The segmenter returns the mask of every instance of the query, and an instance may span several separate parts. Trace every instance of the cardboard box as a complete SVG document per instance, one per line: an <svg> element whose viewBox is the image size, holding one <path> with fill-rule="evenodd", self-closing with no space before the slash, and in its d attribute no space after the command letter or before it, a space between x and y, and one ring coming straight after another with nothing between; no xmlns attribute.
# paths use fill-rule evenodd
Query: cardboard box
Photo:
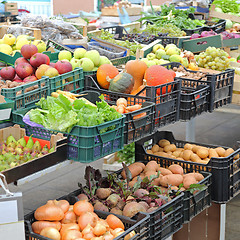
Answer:
<svg viewBox="0 0 240 240"><path fill-rule="evenodd" d="M134 6L125 8L129 16L136 16L141 15L142 10L142 6L138 5L140 6ZM119 14L117 8L113 8L105 7L107 8L102 8L101 12L102 12L101 16L119 16ZM123 12L121 8L118 9L120 9L120 13L123 14Z"/></svg>
<svg viewBox="0 0 240 240"><path fill-rule="evenodd" d="M18 15L18 8L17 3L13 3L9 2L11 3L5 3L5 12L10 12L12 16L13 15Z"/></svg>
<svg viewBox="0 0 240 240"><path fill-rule="evenodd" d="M14 106L14 101L6 98L4 96L0 95L0 123L2 122L9 121L11 116L12 110Z"/></svg>
<svg viewBox="0 0 240 240"><path fill-rule="evenodd" d="M62 135L60 133L56 135L52 135L50 141L34 138L33 139L34 142L38 140L43 148L47 144L49 149L55 145L55 149L53 152L43 155L40 157L26 162L14 167L8 169L1 172L6 178L7 183L15 182L20 179L24 177L28 176L34 173L49 167L66 160L67 158L67 138ZM14 125L13 127L9 127L0 129L0 142L5 141L10 134L17 140L23 137L26 139L28 138L26 135L25 129L20 127L19 125Z"/></svg>

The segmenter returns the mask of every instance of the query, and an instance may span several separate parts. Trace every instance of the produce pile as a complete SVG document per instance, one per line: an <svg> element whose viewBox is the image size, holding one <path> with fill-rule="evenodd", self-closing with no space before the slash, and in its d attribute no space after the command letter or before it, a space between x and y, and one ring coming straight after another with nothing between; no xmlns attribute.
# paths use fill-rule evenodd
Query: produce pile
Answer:
<svg viewBox="0 0 240 240"><path fill-rule="evenodd" d="M202 38L203 37L208 37L212 36L217 35L217 33L211 30L212 31L203 31L201 34L195 33L191 35L190 39ZM223 38L223 40L229 39L240 38L240 35L233 32L231 34L229 31L225 31L221 33L221 34Z"/></svg>
<svg viewBox="0 0 240 240"><path fill-rule="evenodd" d="M55 148L53 147L49 149L47 145L46 145L42 147L37 139L35 142L34 142L31 136L28 139L23 137L17 140L11 135L9 135L6 140L6 141L0 143L0 172L19 165L26 162L30 161L36 158L39 158L47 154L55 151Z"/></svg>

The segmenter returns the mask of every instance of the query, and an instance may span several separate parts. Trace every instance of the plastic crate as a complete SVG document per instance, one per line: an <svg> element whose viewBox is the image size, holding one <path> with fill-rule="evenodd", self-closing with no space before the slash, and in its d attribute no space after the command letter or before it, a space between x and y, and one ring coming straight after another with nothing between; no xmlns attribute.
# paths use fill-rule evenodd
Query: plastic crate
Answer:
<svg viewBox="0 0 240 240"><path fill-rule="evenodd" d="M125 229L124 233L113 239L116 240L124 240L125 238L130 232L135 231L135 235L130 239L139 240L145 240L149 239L149 215L145 213L138 213L135 217L131 219L123 216L117 215L116 215L123 223L125 227ZM24 216L25 224L25 231L26 239L43 240L49 240L49 238L40 235L33 232L32 229L31 224L35 221L36 221L34 217L34 211ZM64 200L62 199L69 201L69 202L72 206L77 200L73 195L73 194L79 192L77 191L74 192L69 194L58 199L56 200ZM101 218L106 219L108 215L113 214L111 213L99 211L95 211L96 214Z"/></svg>
<svg viewBox="0 0 240 240"><path fill-rule="evenodd" d="M50 95L49 81L49 77L43 77L42 79L36 80L37 81L27 83L23 85L12 88L3 88L1 91L1 95L2 95L7 98L14 101L14 110L19 109L27 108L31 106L34 106L36 102L37 102L43 97L45 98Z"/></svg>
<svg viewBox="0 0 240 240"><path fill-rule="evenodd" d="M135 60L137 58L134 56L128 56L124 57L113 59L111 61L114 66L118 66L126 64L127 62L131 60Z"/></svg>
<svg viewBox="0 0 240 240"><path fill-rule="evenodd" d="M151 102L155 103L154 126L153 130L161 126L164 126L168 124L173 123L179 120L179 115L181 84L181 80L176 80L176 81L161 85L157 86L147 86L143 89L137 94L136 94L134 99L134 103L142 104L145 102ZM89 76L85 78L85 89L88 90L99 91L110 98L116 100L116 96L121 97L130 98L134 97L133 95L129 94L118 93L102 89L98 84L96 80ZM164 93L167 88L168 92ZM157 95L157 91L161 92Z"/></svg>
<svg viewBox="0 0 240 240"><path fill-rule="evenodd" d="M154 160L166 166L173 164L178 164L182 166L186 173L193 172L199 172L203 171L212 173L212 181L211 196L213 201L217 203L226 203L240 192L240 158L234 160L234 157L237 157L240 152L240 148L237 148L234 153L227 157L223 158L211 158L208 164L204 164L188 161L179 160L168 158L166 158L146 153L146 149L150 148L161 139L166 139L173 143L178 147L183 147L187 143L213 148L219 147L220 146L184 141L180 140L176 140L171 132L165 131L158 131L149 137L146 137L135 144L136 160L143 162ZM222 147L226 149L228 147Z"/></svg>
<svg viewBox="0 0 240 240"><path fill-rule="evenodd" d="M101 56L105 56L109 59L111 59L123 57L127 55L127 48L126 50L121 47L121 48L117 45L109 43L105 41L99 39L96 40L92 39L88 44L88 50L97 50Z"/></svg>
<svg viewBox="0 0 240 240"><path fill-rule="evenodd" d="M6 98L4 98L5 102L1 102L0 105L0 123L7 122L5 121L10 121L11 119L11 113L14 107L14 101Z"/></svg>
<svg viewBox="0 0 240 240"><path fill-rule="evenodd" d="M210 82L202 80L194 80L186 78L178 77L176 78L181 80L181 86L180 107L180 120L185 120L183 121L189 120L203 113L204 112L208 112L210 108ZM183 66L181 64L172 62L174 63L172 63L161 65L167 67L168 69L172 69L175 67ZM190 72L194 72L189 70L188 70Z"/></svg>
<svg viewBox="0 0 240 240"><path fill-rule="evenodd" d="M49 49L51 47L55 49L56 50L60 50L58 51L65 50L70 51L73 55L74 51L74 50L63 45L59 43L54 41L55 40L49 39L47 42L47 49Z"/></svg>
<svg viewBox="0 0 240 240"><path fill-rule="evenodd" d="M71 133L62 132L68 139L68 159L80 162L88 163L120 150L123 148L124 134L124 127L125 117L124 114L121 118L117 119L95 126L86 127L80 126L74 126L70 132ZM37 127L33 127L24 123L23 121L23 117L27 112L33 108L33 107L20 110L13 112L13 122L18 124L23 125L26 130L27 135L31 135L35 137L47 140L51 139L50 138L51 134L56 134L60 131L46 129L46 128ZM96 98L96 94L92 93L85 96L89 101L96 102L92 100ZM113 128L113 129L103 133L100 133L102 129L108 128L109 127Z"/></svg>
<svg viewBox="0 0 240 240"><path fill-rule="evenodd" d="M50 91L51 92L53 92L59 90L63 90L72 92L76 93L80 92L84 90L84 76L82 68L75 68L75 69L71 71L60 75L49 79Z"/></svg>
<svg viewBox="0 0 240 240"><path fill-rule="evenodd" d="M123 34L127 34L128 33L126 29L122 26L118 26L119 25L110 27L99 28L101 29L99 30L104 29L104 31L108 31L109 33L114 34L114 38L118 38L116 39L120 38L120 40L123 36Z"/></svg>

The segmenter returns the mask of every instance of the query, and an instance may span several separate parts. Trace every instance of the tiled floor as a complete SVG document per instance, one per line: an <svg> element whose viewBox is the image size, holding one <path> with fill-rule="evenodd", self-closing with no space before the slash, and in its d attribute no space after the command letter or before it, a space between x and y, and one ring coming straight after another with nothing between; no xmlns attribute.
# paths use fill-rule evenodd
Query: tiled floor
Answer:
<svg viewBox="0 0 240 240"><path fill-rule="evenodd" d="M35 209L42 204L43 204L48 200L58 198L72 191L76 190L78 186L78 182L83 182L84 171L87 164L83 164L75 162L70 164L51 173L45 175L39 178L19 186L15 186L11 184L9 186L12 191L23 191L23 199L24 213L26 214ZM229 105L219 109L212 113L206 113L196 118L195 122L196 142L229 146L234 146L237 140L240 140L240 106L234 105ZM226 240L234 240L240 239L240 195L227 204L226 233ZM185 127L186 125L183 121L161 128L161 130L168 130L173 132L176 139L185 139ZM102 160L91 163L91 166L102 169Z"/></svg>

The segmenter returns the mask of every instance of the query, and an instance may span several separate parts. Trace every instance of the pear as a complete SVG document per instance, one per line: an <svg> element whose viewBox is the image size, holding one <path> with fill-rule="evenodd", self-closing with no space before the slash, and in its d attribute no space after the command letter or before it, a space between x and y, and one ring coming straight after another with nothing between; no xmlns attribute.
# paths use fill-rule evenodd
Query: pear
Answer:
<svg viewBox="0 0 240 240"><path fill-rule="evenodd" d="M55 147L53 145L53 147L49 149L49 153L51 153L55 151Z"/></svg>
<svg viewBox="0 0 240 240"><path fill-rule="evenodd" d="M23 155L25 155L32 152L32 149L30 149L26 147L24 147L23 150Z"/></svg>
<svg viewBox="0 0 240 240"><path fill-rule="evenodd" d="M42 149L40 144L39 141L36 141L33 146L33 149L31 150L38 152L40 152Z"/></svg>
<svg viewBox="0 0 240 240"><path fill-rule="evenodd" d="M20 147L16 147L15 149L15 153L18 154L22 154L23 152L23 151Z"/></svg>
<svg viewBox="0 0 240 240"><path fill-rule="evenodd" d="M26 145L26 148L31 149L33 148L34 144L32 137L33 136L30 136L28 141Z"/></svg>
<svg viewBox="0 0 240 240"><path fill-rule="evenodd" d="M16 142L15 138L11 135L9 136L8 137L6 141L7 146L9 143L13 142L17 143Z"/></svg>
<svg viewBox="0 0 240 240"><path fill-rule="evenodd" d="M7 146L7 148L14 148L12 149L16 148L16 142L10 142Z"/></svg>
<svg viewBox="0 0 240 240"><path fill-rule="evenodd" d="M17 142L17 144L21 144L22 147L25 147L26 145L26 141L24 137L22 138L20 138Z"/></svg>
<svg viewBox="0 0 240 240"><path fill-rule="evenodd" d="M44 155L49 153L49 150L46 144L42 149L41 153Z"/></svg>

